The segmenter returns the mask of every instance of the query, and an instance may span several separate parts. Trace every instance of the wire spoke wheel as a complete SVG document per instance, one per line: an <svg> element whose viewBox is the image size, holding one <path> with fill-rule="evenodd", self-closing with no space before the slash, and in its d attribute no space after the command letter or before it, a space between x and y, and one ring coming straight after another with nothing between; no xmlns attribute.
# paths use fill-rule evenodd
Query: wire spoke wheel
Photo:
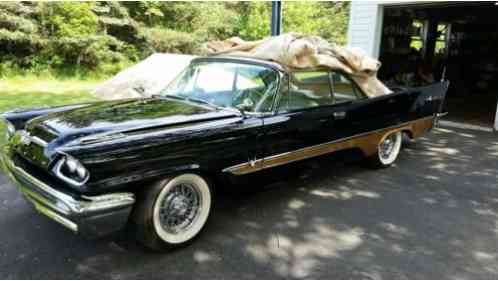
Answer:
<svg viewBox="0 0 498 281"><path fill-rule="evenodd" d="M172 188L163 200L160 209L160 220L162 228L167 232L175 234L185 230L190 227L199 212L200 202L200 197L199 193L194 186L186 184L180 184Z"/></svg>
<svg viewBox="0 0 498 281"><path fill-rule="evenodd" d="M384 159L388 159L389 157L392 153L394 148L395 140L395 135L391 135L384 139L384 140L379 146L379 150L380 156Z"/></svg>
<svg viewBox="0 0 498 281"><path fill-rule="evenodd" d="M154 229L159 238L168 244L180 244L188 241L198 234L206 222L210 211L211 203L211 194L210 189L206 181L200 176L193 174L184 174L174 178L166 183L160 192L155 201L153 213L153 223Z"/></svg>
<svg viewBox="0 0 498 281"><path fill-rule="evenodd" d="M378 147L378 160L382 165L387 166L392 164L396 160L401 148L402 136L402 132L395 132L388 135L379 142Z"/></svg>

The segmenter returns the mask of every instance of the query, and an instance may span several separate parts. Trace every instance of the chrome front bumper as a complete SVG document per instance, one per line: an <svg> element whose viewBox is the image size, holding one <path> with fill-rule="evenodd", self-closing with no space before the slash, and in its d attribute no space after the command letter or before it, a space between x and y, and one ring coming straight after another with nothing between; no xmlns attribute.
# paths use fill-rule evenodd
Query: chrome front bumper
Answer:
<svg viewBox="0 0 498 281"><path fill-rule="evenodd" d="M61 224L74 232L87 237L95 237L105 235L116 231L122 228L127 222L135 200L133 193L114 193L98 196L79 196L76 198L72 195L57 189L30 174L25 170L15 164L7 155L2 153L1 157L6 171L14 182L19 190L29 202L33 203L36 210L40 213Z"/></svg>

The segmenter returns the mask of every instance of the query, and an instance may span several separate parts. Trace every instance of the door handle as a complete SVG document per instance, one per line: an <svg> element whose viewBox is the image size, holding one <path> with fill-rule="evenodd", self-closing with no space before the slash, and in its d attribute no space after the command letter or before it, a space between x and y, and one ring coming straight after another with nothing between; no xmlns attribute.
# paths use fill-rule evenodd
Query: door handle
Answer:
<svg viewBox="0 0 498 281"><path fill-rule="evenodd" d="M338 112L334 112L333 115L335 119L344 119L346 116L346 112L344 111L340 111Z"/></svg>

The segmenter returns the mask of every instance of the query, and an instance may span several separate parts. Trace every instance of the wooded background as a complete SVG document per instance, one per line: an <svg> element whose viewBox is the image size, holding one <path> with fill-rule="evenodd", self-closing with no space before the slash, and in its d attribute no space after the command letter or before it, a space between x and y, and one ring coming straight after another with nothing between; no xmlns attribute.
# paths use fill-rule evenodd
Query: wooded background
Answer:
<svg viewBox="0 0 498 281"><path fill-rule="evenodd" d="M68 76L81 75L110 75L156 52L198 54L202 43L209 40L222 39L235 36L248 40L260 39L270 35L271 2L75 2L0 2L0 76L10 76L28 73L36 75L46 73ZM322 36L326 39L339 44L345 44L349 10L349 2L283 2L283 32L292 31Z"/></svg>

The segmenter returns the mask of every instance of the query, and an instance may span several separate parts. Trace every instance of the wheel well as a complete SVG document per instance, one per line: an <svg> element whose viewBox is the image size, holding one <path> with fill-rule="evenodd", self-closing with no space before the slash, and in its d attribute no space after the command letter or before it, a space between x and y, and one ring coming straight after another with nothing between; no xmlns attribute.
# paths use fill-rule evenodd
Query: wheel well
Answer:
<svg viewBox="0 0 498 281"><path fill-rule="evenodd" d="M402 133L403 133L409 137L411 139L413 139L413 132L411 130L407 129L403 130L402 129Z"/></svg>
<svg viewBox="0 0 498 281"><path fill-rule="evenodd" d="M179 175L184 174L190 173L199 175L200 176L206 180L211 187L211 188L215 188L220 185L221 180L219 175L213 172L207 170L201 169L183 169L185 170L181 170L175 171L176 172L164 176L163 178L171 178Z"/></svg>

